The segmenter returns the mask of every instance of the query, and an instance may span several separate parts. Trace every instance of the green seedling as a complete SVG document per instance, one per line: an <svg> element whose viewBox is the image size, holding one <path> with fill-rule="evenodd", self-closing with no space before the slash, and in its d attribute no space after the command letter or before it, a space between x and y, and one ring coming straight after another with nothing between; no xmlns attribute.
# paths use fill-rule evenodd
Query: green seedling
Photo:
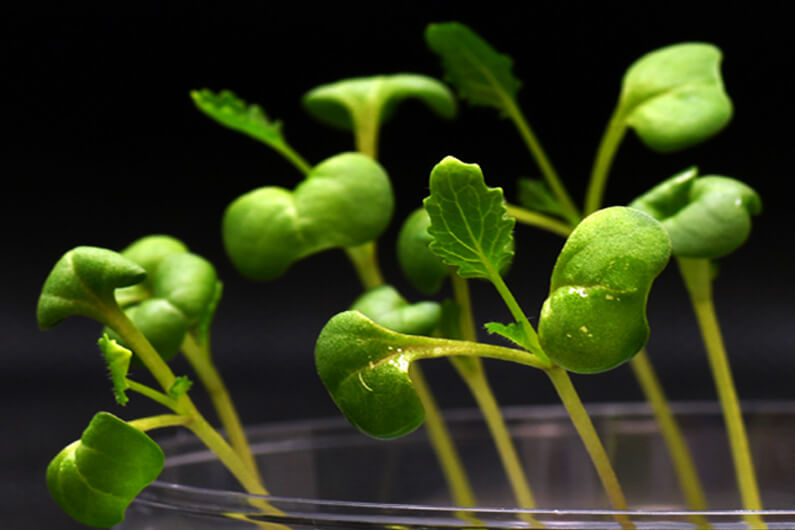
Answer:
<svg viewBox="0 0 795 530"><path fill-rule="evenodd" d="M629 128L651 149L662 153L683 149L716 135L731 119L732 107L720 76L721 51L707 43L684 43L661 48L638 59L625 73L617 103L598 148L583 206L576 205L519 107L521 82L513 73L513 60L460 22L429 24L424 38L441 60L446 79L467 103L492 108L514 123L543 177L518 181L518 206L506 203L502 189L487 187L480 167L447 156L430 171L430 194L404 223L397 240L397 259L410 284L425 296L439 296L449 280L450 299L411 301L386 282L378 262L377 240L386 232L394 212L393 183L377 158L380 131L404 99L417 99L441 118L454 118L458 107L452 90L440 81L416 73L350 78L313 88L302 98L305 109L322 123L350 132L357 152L334 154L314 165L288 143L281 122L272 120L259 105L247 103L230 91L197 90L190 93L197 109L219 124L261 142L283 156L303 177L292 190L268 185L245 192L227 207L222 220L222 239L230 261L243 276L262 282L288 275L291 265L321 252L343 250L364 287L348 309L331 318L318 337L315 352L316 370L334 402L355 427L376 438L396 438L425 425L457 507L477 506L476 495L420 366L425 359L447 357L480 406L520 508L536 508L535 500L485 373L483 357L522 364L544 371L571 417L622 527L634 527L619 482L568 373L601 373L627 363L632 367L657 416L689 508L703 511L707 506L691 458L643 347L650 333L645 310L652 283L674 252L697 312L726 414L744 506L755 511L762 507L711 299L711 261L733 251L746 240L762 202L751 188L728 177L699 176L693 168L666 180L626 207L601 208L611 164ZM158 235L142 238L120 252L93 247L76 247L58 261L43 286L37 314L40 327L48 329L70 315L84 315L103 325L98 344L108 368L115 400L121 407L140 394L167 408L166 414L127 421L99 412L80 438L57 455L48 468L47 484L57 503L73 518L92 526L110 526L122 520L127 506L161 471L164 455L145 431L177 425L191 430L220 460L248 493L267 495L231 398L211 359L210 327L223 291L214 267L173 237ZM516 223L533 225L568 238L552 270L548 298L539 305L537 327L533 326L505 281L515 252L513 233ZM484 323L486 331L511 347L481 342L468 281L488 281L505 303L509 321ZM193 379L173 372L168 362L182 354L210 395L226 437L209 424L191 399ZM263 499L254 498L251 513L281 514ZM153 376L156 387L140 383L129 371L143 368ZM542 526L529 512L520 516L532 527ZM479 526L469 513L460 511L465 524ZM753 513L746 518L753 527L765 526Z"/></svg>

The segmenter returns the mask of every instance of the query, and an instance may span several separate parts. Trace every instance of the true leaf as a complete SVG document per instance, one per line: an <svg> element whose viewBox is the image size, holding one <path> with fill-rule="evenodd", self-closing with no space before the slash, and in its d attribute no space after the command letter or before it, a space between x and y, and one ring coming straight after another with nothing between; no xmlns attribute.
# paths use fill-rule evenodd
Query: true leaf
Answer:
<svg viewBox="0 0 795 530"><path fill-rule="evenodd" d="M632 202L629 206L644 211L661 222L671 237L674 254L679 257L713 259L727 255L744 243L751 231L751 217L761 212L762 204L759 195L751 188L738 180L721 176L696 176L695 170L689 170L664 181Z"/></svg>
<svg viewBox="0 0 795 530"><path fill-rule="evenodd" d="M83 315L105 324L109 312L119 310L114 295L114 289L140 283L146 276L145 270L139 265L115 252L103 248L82 246L74 248L63 255L49 274L45 282L38 302L37 313L38 324L43 329L50 328L69 315Z"/></svg>
<svg viewBox="0 0 795 530"><path fill-rule="evenodd" d="M434 253L429 248L429 244L432 239L428 231L430 224L430 219L425 208L419 208L408 216L400 230L397 241L397 255L399 264L404 274L414 287L426 294L432 294L438 292L444 280L450 273L450 268Z"/></svg>
<svg viewBox="0 0 795 530"><path fill-rule="evenodd" d="M344 153L327 159L313 168L305 181L298 185L294 191L272 186L259 188L240 197L231 203L224 214L222 232L225 248L232 262L241 273L250 278L262 281L271 280L283 274L293 262L326 249L360 245L377 238L388 225L395 206L390 182L386 173L379 164L366 156L356 153Z"/></svg>
<svg viewBox="0 0 795 530"><path fill-rule="evenodd" d="M671 151L684 148L704 140L719 132L729 121L732 115L732 103L725 91L720 73L721 52L716 46L704 43L683 43L662 48L645 55L632 64L624 76L618 112L627 125L633 128L644 143L654 150Z"/></svg>
<svg viewBox="0 0 795 530"><path fill-rule="evenodd" d="M192 90L190 95L199 110L225 127L241 132L278 150L289 149L282 133L282 123L278 121L271 121L260 106L255 104L249 104L237 96L231 91L225 90L215 93L208 89Z"/></svg>
<svg viewBox="0 0 795 530"><path fill-rule="evenodd" d="M129 389L129 384L127 380L127 376L132 355L131 351L119 345L116 341L109 338L105 333L98 341L98 345L103 354L108 367L111 380L113 386L114 396L119 405L124 406L130 401L125 392Z"/></svg>
<svg viewBox="0 0 795 530"><path fill-rule="evenodd" d="M486 330L491 334L496 334L505 338L523 348L528 349L528 339L522 327L516 323L510 323L506 325L498 322L489 322L485 324Z"/></svg>
<svg viewBox="0 0 795 530"><path fill-rule="evenodd" d="M193 382L186 376L182 375L175 378L174 382L168 390L168 393L172 398L177 399L188 392L193 386Z"/></svg>
<svg viewBox="0 0 795 530"><path fill-rule="evenodd" d="M110 527L121 522L127 507L141 490L157 478L164 466L164 456L160 447L143 432L106 412L101 412L95 415L79 440L64 448L50 463L47 469L47 486L53 498L66 513L81 523L96 527Z"/></svg>
<svg viewBox="0 0 795 530"><path fill-rule="evenodd" d="M465 278L475 277L490 279L495 277L510 264L513 256L513 240L512 231L516 220L508 216L504 204L503 191L499 188L487 188L480 167L476 164L466 164L452 157L448 156L433 168L430 178L430 196L424 200L424 204L431 221L428 231L433 239L428 247L449 265L457 267L459 275Z"/></svg>
<svg viewBox="0 0 795 530"><path fill-rule="evenodd" d="M541 346L551 360L568 370L581 373L595 373L611 369L635 355L646 343L649 333L645 310L651 283L667 264L671 250L671 242L666 231L660 223L640 211L624 207L614 207L601 210L589 216L572 232L558 258L552 274L549 297L545 301L541 312L538 333Z"/></svg>
<svg viewBox="0 0 795 530"><path fill-rule="evenodd" d="M518 180L518 199L520 204L526 208L538 212L542 212L560 216L564 215L564 211L559 201L551 192L543 180L523 178Z"/></svg>
<svg viewBox="0 0 795 530"><path fill-rule="evenodd" d="M421 335L428 335L436 328L441 316L441 308L438 303L428 301L409 304L392 286L384 285L369 290L354 301L350 309L360 312L377 323L391 330L401 333Z"/></svg>
<svg viewBox="0 0 795 530"><path fill-rule="evenodd" d="M460 96L474 105L491 106L504 112L508 104L514 100L521 84L512 72L513 61L509 56L498 53L486 41L465 25L457 22L429 24L425 32L426 41L431 49L440 56L447 80L456 87Z"/></svg>
<svg viewBox="0 0 795 530"><path fill-rule="evenodd" d="M442 117L451 118L455 115L456 109L455 99L448 88L440 82L430 77L414 74L395 74L347 79L314 88L304 96L303 103L307 110L316 118L335 127L347 130L351 130L366 120L375 118L376 123L381 124L390 118L399 102L407 98L417 98Z"/></svg>

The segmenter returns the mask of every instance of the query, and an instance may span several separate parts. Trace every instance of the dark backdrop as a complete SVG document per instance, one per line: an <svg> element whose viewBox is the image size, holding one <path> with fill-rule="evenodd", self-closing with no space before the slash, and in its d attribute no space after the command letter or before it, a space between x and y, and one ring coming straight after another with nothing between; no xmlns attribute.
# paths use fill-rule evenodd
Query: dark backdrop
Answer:
<svg viewBox="0 0 795 530"><path fill-rule="evenodd" d="M4 226L2 268L6 281L0 309L0 408L3 417L2 518L11 528L71 528L47 497L42 476L47 462L62 446L76 438L95 411L107 409L128 418L158 410L137 396L125 411L114 405L95 343L97 326L75 318L44 334L35 327L35 299L48 270L63 252L82 243L118 249L148 233L170 233L215 262L226 288L213 333L215 354L248 423L338 414L313 371L312 348L320 327L358 294L359 284L341 251L326 252L297 264L278 282L254 285L240 278L225 259L218 231L224 206L240 194L263 184L294 186L301 175L267 147L212 123L194 108L187 91L194 88L231 89L284 122L287 139L313 163L352 146L350 136L317 123L301 110L300 97L308 88L344 77L399 72L442 75L436 58L425 48L422 33L427 22L456 19L469 23L500 50L515 57L515 72L524 82L519 102L576 199L581 199L596 144L616 100L623 71L639 55L656 47L684 40L710 40L725 50L724 77L737 111L731 125L717 137L693 149L670 155L652 154L630 133L619 153L607 192L609 203L624 203L656 182L689 165L746 180L760 192L766 205L745 248L722 262L716 297L742 397L749 399L793 399L793 372L790 199L793 47L784 14L767 3L634 3L526 2L510 8L491 3L463 9L455 2L438 2L422 9L379 4L320 8L296 2L289 6L225 9L206 4L172 5L146 14L101 11L77 14L67 9L13 14L0 20L4 141L0 145ZM447 153L482 165L488 184L503 186L509 199L515 199L514 178L538 173L511 124L490 110L465 107L455 121L443 122L417 103L406 102L381 134L381 160L394 179L398 221L425 197L429 169ZM674 269L665 271L650 299L651 354L672 399L714 399L714 393L689 307ZM519 251L507 281L528 313L537 315L560 242L558 238L521 226L516 234ZM540 375L497 363L487 364L503 404L555 402L551 388ZM638 400L640 395L626 367L605 375L574 378L585 401ZM470 399L445 362L430 362L427 368L445 407L469 406ZM508 320L508 314L488 285L473 285L478 321ZM394 227L384 237L380 257L387 276L411 300L419 299L394 266Z"/></svg>

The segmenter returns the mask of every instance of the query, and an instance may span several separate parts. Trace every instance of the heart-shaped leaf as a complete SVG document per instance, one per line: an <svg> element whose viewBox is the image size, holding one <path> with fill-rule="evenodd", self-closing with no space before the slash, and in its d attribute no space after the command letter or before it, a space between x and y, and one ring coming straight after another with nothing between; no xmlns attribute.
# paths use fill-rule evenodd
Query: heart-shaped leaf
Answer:
<svg viewBox="0 0 795 530"><path fill-rule="evenodd" d="M387 175L379 164L366 156L356 153L344 153L323 161L312 169L307 179L291 191L278 187L259 188L240 197L231 203L224 214L222 232L226 251L237 269L247 277L262 281L274 279L284 273L293 262L326 249L361 245L378 237L388 225L394 208L392 189Z"/></svg>
<svg viewBox="0 0 795 530"><path fill-rule="evenodd" d="M751 216L761 213L762 205L759 195L751 188L738 180L721 176L696 176L696 170L691 169L667 179L628 205L645 212L661 222L671 237L674 255L679 257L713 259L727 255L745 242L751 231Z"/></svg>
<svg viewBox="0 0 795 530"><path fill-rule="evenodd" d="M367 291L354 302L350 309L360 312L380 325L397 332L402 333L420 335L428 335L435 329L441 316L441 308L438 303L428 301L410 304L391 286L383 285Z"/></svg>
<svg viewBox="0 0 795 530"><path fill-rule="evenodd" d="M188 322L183 313L166 299L158 298L151 298L125 309L125 313L135 326L147 339L162 358L167 362L175 357L179 351L185 336L189 329ZM127 347L122 338L111 329L106 327L102 332L123 346ZM140 367L140 362L135 356L133 362Z"/></svg>
<svg viewBox="0 0 795 530"><path fill-rule="evenodd" d="M347 79L314 88L304 96L303 102L308 111L316 118L335 127L350 131L373 118L376 124L383 123L390 118L399 102L407 98L417 98L442 117L451 118L455 115L456 109L455 99L449 89L442 83L435 79L426 76L414 74L395 74Z"/></svg>
<svg viewBox="0 0 795 530"><path fill-rule="evenodd" d="M117 289L115 295L120 306L125 307L133 303L139 302L150 297L152 289L151 279L158 264L166 257L170 255L188 252L186 245L174 237L166 235L150 235L138 239L120 252L122 256L135 262L146 270L147 276L143 281L133 286Z"/></svg>
<svg viewBox="0 0 795 530"><path fill-rule="evenodd" d="M147 272L139 265L115 252L103 248L82 246L73 249L64 254L56 264L46 279L38 302L37 313L38 324L43 329L50 328L68 316L75 315L82 315L104 323L109 312L119 309L113 293L116 288L129 286L143 281Z"/></svg>
<svg viewBox="0 0 795 530"><path fill-rule="evenodd" d="M538 331L541 346L550 359L569 371L581 373L594 373L609 370L634 356L646 343L649 333L645 310L651 284L668 262L671 251L671 242L666 231L660 223L640 211L624 207L615 207L601 210L589 216L572 232L558 258L551 279L550 294L542 308Z"/></svg>
<svg viewBox="0 0 795 530"><path fill-rule="evenodd" d="M430 218L424 208L419 208L408 216L400 230L397 241L397 255L400 266L404 274L414 287L426 294L433 294L439 291L445 278L450 274L450 268L443 262L441 258L431 251L428 246L432 238L428 231L430 224Z"/></svg>
<svg viewBox="0 0 795 530"><path fill-rule="evenodd" d="M66 447L52 460L47 469L47 485L51 495L64 511L79 522L90 526L107 528L122 522L127 507L141 490L157 478L164 466L164 456L160 447L143 432L105 411L95 415L79 440Z"/></svg>
<svg viewBox="0 0 795 530"><path fill-rule="evenodd" d="M624 76L618 112L626 124L633 128L645 144L658 151L671 151L684 148L707 139L721 130L729 121L732 115L732 103L725 91L720 72L721 52L716 46L704 43L683 43L662 48L645 55L632 64Z"/></svg>

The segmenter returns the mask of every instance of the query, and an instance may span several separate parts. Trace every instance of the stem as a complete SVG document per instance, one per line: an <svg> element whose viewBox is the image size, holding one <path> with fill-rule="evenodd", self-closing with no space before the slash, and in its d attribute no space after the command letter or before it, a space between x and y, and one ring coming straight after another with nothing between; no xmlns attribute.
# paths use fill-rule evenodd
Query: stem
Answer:
<svg viewBox="0 0 795 530"><path fill-rule="evenodd" d="M275 150L283 156L301 172L305 177L309 174L312 166L302 157L298 153L285 143L284 145L271 145Z"/></svg>
<svg viewBox="0 0 795 530"><path fill-rule="evenodd" d="M689 509L695 511L706 511L708 508L704 491L696 470L692 455L679 426L671 410L661 385L645 350L643 348L636 356L631 359L630 365L645 396L652 409L672 460L679 484ZM707 527L708 523L703 516L692 516L693 522L699 527Z"/></svg>
<svg viewBox="0 0 795 530"><path fill-rule="evenodd" d="M128 421L127 424L142 431L146 431L161 428L176 426L186 426L193 421L193 417L173 414L167 414L163 415L160 415L141 418L134 420Z"/></svg>
<svg viewBox="0 0 795 530"><path fill-rule="evenodd" d="M212 362L212 358L207 344L199 344L192 333L187 333L182 346L183 354L191 365L204 386L214 406L223 427L230 441L231 445L253 474L261 481L258 468L247 440L243 427L228 391L220 375Z"/></svg>
<svg viewBox="0 0 795 530"><path fill-rule="evenodd" d="M628 507L619 483L605 450L567 372L556 364L545 370L560 397L594 465L614 510L627 511ZM626 514L615 514L616 519L623 528L636 528Z"/></svg>
<svg viewBox="0 0 795 530"><path fill-rule="evenodd" d="M410 367L410 377L414 385L415 390L425 411L425 423L430 441L438 459L455 504L462 507L476 507L476 499L465 470L442 416L418 363L412 363Z"/></svg>
<svg viewBox="0 0 795 530"><path fill-rule="evenodd" d="M756 511L763 510L747 437L738 398L716 315L712 295L710 261L706 259L694 259L678 258L679 268L690 296L701 332L724 416L735 468L736 478L740 492L744 509ZM756 515L750 514L745 516L747 523L755 528L766 528L764 522Z"/></svg>
<svg viewBox="0 0 795 530"><path fill-rule="evenodd" d="M599 146L592 170L584 205L584 215L587 216L600 208L602 204L605 186L613 159L626 132L626 124L623 118L624 114L618 106L610 119Z"/></svg>
<svg viewBox="0 0 795 530"><path fill-rule="evenodd" d="M368 290L384 284L384 280L378 264L375 240L353 247L347 247L344 249L355 269L364 289Z"/></svg>
<svg viewBox="0 0 795 530"><path fill-rule="evenodd" d="M564 237L568 237L572 230L570 225L557 219L511 204L506 204L506 209L509 215L515 218L518 222L546 230L553 233Z"/></svg>
<svg viewBox="0 0 795 530"><path fill-rule="evenodd" d="M368 112L357 112L354 121L354 127L355 143L357 151L368 156L374 160L377 160L377 150L379 130L378 116Z"/></svg>
<svg viewBox="0 0 795 530"><path fill-rule="evenodd" d="M573 225L579 224L580 215L568 193L528 123L512 98L503 98L507 114L509 115L537 163L548 185L564 209L564 214Z"/></svg>
<svg viewBox="0 0 795 530"><path fill-rule="evenodd" d="M536 355L540 360L546 364L547 369L551 364L548 358L541 348L536 332L530 324L529 321L499 273L492 271L490 278L493 284L504 301L516 322L520 324L528 341L528 349Z"/></svg>
<svg viewBox="0 0 795 530"><path fill-rule="evenodd" d="M164 393L156 390L148 386L129 379L127 379L127 383L129 386L130 390L134 391L149 398L158 403L176 412L178 411L179 407L177 400Z"/></svg>

